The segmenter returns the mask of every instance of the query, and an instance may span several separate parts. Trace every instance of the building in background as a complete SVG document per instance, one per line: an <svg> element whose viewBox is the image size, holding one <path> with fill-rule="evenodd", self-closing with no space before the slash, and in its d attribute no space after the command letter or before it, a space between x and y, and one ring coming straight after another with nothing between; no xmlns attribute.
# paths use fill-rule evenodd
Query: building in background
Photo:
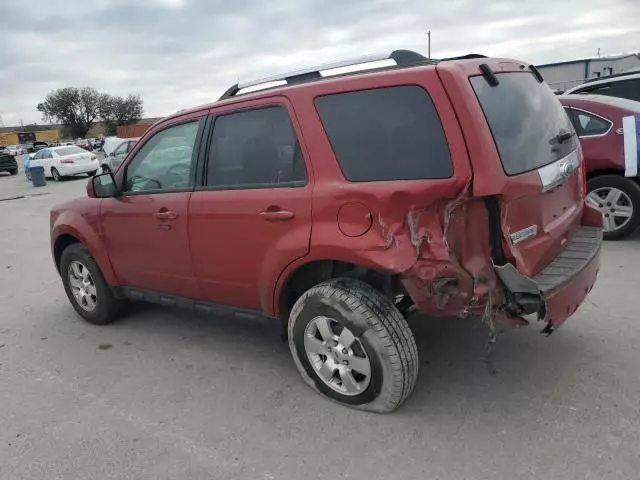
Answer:
<svg viewBox="0 0 640 480"><path fill-rule="evenodd" d="M163 117L157 118L146 118L139 121L138 123L129 125L119 126L116 129L118 137L123 138L135 138L140 137L155 123Z"/></svg>
<svg viewBox="0 0 640 480"><path fill-rule="evenodd" d="M536 66L551 88L555 90L565 91L581 84L585 81L592 78L604 77L612 75L636 70L640 72L640 53L614 56L600 57L545 64Z"/></svg>

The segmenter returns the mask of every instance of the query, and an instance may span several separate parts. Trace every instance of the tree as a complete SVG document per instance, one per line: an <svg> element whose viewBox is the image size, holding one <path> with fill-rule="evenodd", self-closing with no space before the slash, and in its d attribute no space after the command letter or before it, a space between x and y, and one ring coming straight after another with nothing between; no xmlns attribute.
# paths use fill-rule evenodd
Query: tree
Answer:
<svg viewBox="0 0 640 480"><path fill-rule="evenodd" d="M99 114L98 106L101 97L98 91L89 87L85 87L80 89L73 87L67 87L50 92L45 98L44 102L37 105L37 110L41 112L47 121L56 121L66 126L72 133L76 137L84 137L94 124Z"/></svg>
<svg viewBox="0 0 640 480"><path fill-rule="evenodd" d="M126 98L118 96L111 96L103 93L100 100L99 112L109 134L115 134L116 127L122 125L127 125L135 123L141 119L143 115L143 102L140 96L129 94Z"/></svg>
<svg viewBox="0 0 640 480"><path fill-rule="evenodd" d="M67 87L50 92L42 103L37 105L37 110L43 114L45 121L55 121L64 125L65 129L70 132L73 137L80 137L84 138L99 118L104 122L109 134L115 134L117 125L126 125L134 123L141 119L143 114L143 102L140 96L131 94L126 97L112 96L89 87L79 89L74 87Z"/></svg>

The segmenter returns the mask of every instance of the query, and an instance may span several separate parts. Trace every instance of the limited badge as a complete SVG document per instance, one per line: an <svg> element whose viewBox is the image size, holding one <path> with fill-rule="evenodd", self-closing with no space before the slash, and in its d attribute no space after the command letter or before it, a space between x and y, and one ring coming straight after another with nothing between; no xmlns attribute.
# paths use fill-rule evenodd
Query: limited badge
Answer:
<svg viewBox="0 0 640 480"><path fill-rule="evenodd" d="M536 235L537 233L537 225L532 225L514 233L510 234L511 241L515 245L527 239Z"/></svg>

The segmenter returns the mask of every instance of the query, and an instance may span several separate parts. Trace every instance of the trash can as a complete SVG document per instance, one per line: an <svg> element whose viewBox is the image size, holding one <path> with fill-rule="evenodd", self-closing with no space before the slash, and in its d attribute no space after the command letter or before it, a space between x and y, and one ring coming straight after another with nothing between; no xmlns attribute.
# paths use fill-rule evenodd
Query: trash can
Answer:
<svg viewBox="0 0 640 480"><path fill-rule="evenodd" d="M47 184L44 171L44 167L40 166L30 167L29 171L31 178L32 183L34 187L39 187L46 186Z"/></svg>

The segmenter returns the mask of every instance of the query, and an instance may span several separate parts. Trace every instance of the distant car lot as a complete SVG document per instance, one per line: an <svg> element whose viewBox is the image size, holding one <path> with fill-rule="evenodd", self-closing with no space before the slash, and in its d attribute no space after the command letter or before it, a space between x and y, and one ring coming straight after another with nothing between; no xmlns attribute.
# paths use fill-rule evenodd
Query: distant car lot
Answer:
<svg viewBox="0 0 640 480"><path fill-rule="evenodd" d="M327 402L298 381L278 325L251 320L208 316L139 305L119 322L105 329L82 323L67 300L51 261L48 240L48 213L51 205L85 194L86 177L71 178L39 188L31 187L23 175L0 174L0 194L25 197L0 202L0 219L4 231L0 239L0 300L4 309L0 320L1 478L42 478L40 471L62 476L71 463L78 477L151 478L372 478L424 479L424 471L436 478L556 478L559 471L566 480L635 478L640 427L638 412L640 357L636 354L640 336L635 305L628 301L635 293L640 239L606 243L600 281L576 316L548 339L539 334L540 325L499 335L493 356L498 373L490 376L484 362L488 330L478 321L411 319L423 367L415 392L404 407L391 416L364 414Z"/></svg>

